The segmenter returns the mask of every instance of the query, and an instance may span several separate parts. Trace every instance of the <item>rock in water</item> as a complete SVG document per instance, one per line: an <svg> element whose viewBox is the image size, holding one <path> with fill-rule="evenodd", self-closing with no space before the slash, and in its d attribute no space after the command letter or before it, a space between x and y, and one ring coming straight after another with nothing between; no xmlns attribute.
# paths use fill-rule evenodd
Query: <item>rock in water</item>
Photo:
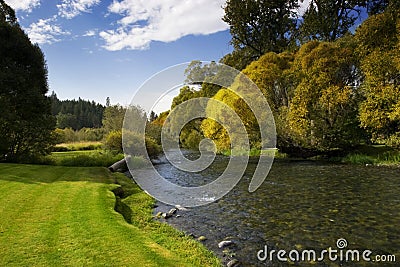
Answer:
<svg viewBox="0 0 400 267"><path fill-rule="evenodd" d="M171 216L177 212L177 209L175 208L173 208L169 210L167 214Z"/></svg>
<svg viewBox="0 0 400 267"><path fill-rule="evenodd" d="M218 243L218 247L221 248L235 244L234 243L234 242L230 240L225 240L223 241L222 241Z"/></svg>
<svg viewBox="0 0 400 267"><path fill-rule="evenodd" d="M165 219L167 219L171 217L173 215L171 215L167 213L162 213L162 215L161 216Z"/></svg>
<svg viewBox="0 0 400 267"><path fill-rule="evenodd" d="M227 267L234 267L239 266L239 261L236 259L234 259L232 260L227 263Z"/></svg>
<svg viewBox="0 0 400 267"><path fill-rule="evenodd" d="M176 208L181 211L187 211L188 209L184 207L183 207L180 205L175 205L175 209Z"/></svg>
<svg viewBox="0 0 400 267"><path fill-rule="evenodd" d="M208 239L204 236L201 236L196 239L199 241L204 241Z"/></svg>

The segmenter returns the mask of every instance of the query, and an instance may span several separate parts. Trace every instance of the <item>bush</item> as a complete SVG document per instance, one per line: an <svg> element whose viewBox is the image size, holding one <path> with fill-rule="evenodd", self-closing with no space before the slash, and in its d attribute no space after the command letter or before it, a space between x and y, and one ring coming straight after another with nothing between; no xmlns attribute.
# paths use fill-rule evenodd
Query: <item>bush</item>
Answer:
<svg viewBox="0 0 400 267"><path fill-rule="evenodd" d="M146 156L146 151L142 151L140 144L143 140L143 137L139 134L132 132L127 132L125 136L124 145L127 150L128 154L132 156ZM106 149L117 152L121 153L123 152L122 145L122 131L112 131L106 136L105 145ZM145 139L147 152L150 158L155 157L161 153L161 146L157 144L157 141L150 137L146 137Z"/></svg>
<svg viewBox="0 0 400 267"><path fill-rule="evenodd" d="M117 151L121 153L123 152L122 145L122 132L120 131L112 131L106 136L105 140L104 145L105 143L105 148L112 151Z"/></svg>

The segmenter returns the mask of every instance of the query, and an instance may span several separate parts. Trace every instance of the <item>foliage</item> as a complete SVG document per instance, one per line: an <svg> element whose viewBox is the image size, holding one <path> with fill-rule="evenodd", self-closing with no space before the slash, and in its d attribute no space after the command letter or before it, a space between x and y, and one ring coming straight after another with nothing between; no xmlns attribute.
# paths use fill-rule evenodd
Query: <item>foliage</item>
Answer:
<svg viewBox="0 0 400 267"><path fill-rule="evenodd" d="M363 164L361 165L369 164L373 164L375 163L375 159L371 156L360 154L350 154L346 156L342 159L343 164L344 163L357 164Z"/></svg>
<svg viewBox="0 0 400 267"><path fill-rule="evenodd" d="M57 119L57 127L62 129L67 128L71 128L75 130L79 130L83 128L100 128L102 124L103 113L105 108L103 105L88 101L78 98L78 100L59 100L56 95L54 90L50 96L52 113Z"/></svg>
<svg viewBox="0 0 400 267"><path fill-rule="evenodd" d="M57 128L54 132L56 136L56 143L58 144L62 143L81 142L99 141L103 140L105 132L103 128L83 128L78 131L75 131L71 128L67 128L61 129Z"/></svg>
<svg viewBox="0 0 400 267"><path fill-rule="evenodd" d="M232 38L231 42L236 50L241 50L244 46L252 50L253 60L270 51L277 52L282 52L287 48L292 40L294 31L296 30L296 15L295 11L298 6L298 0L292 0L262 1L250 0L228 0L224 8L225 12L223 19L230 27Z"/></svg>
<svg viewBox="0 0 400 267"><path fill-rule="evenodd" d="M109 133L113 131L119 131L123 128L123 123L126 111L126 108L123 107L119 105L115 105L113 106L109 106L105 108L102 122L106 133Z"/></svg>
<svg viewBox="0 0 400 267"><path fill-rule="evenodd" d="M329 43L313 41L302 46L295 59L293 70L297 76L298 82L288 114L288 123L292 134L302 147L314 149L321 151L326 151L334 148L345 149L355 145L360 141L357 117L357 105L359 97L358 95L357 86L354 82L356 79L355 75L356 63L351 47L343 45L339 43Z"/></svg>
<svg viewBox="0 0 400 267"><path fill-rule="evenodd" d="M303 39L309 40L334 41L348 33L350 29L360 17L364 7L368 1L362 0L312 0L309 5L303 16L303 22L300 28L300 33Z"/></svg>
<svg viewBox="0 0 400 267"><path fill-rule="evenodd" d="M254 60L254 56L252 55L252 51L251 49L247 47L243 47L243 48L233 50L231 53L227 54L220 59L220 62L231 67L236 69L240 71L242 70Z"/></svg>
<svg viewBox="0 0 400 267"><path fill-rule="evenodd" d="M105 145L106 149L117 152L122 153L123 151L122 145L124 145L126 149L129 153L130 156L145 156L147 155L152 158L158 156L161 152L161 148L157 141L152 138L148 136L145 137L145 140L143 140L143 135L130 131L126 131L124 134L124 140L122 140L122 131L111 131L106 137L105 141ZM141 149L141 143L145 142L147 152Z"/></svg>
<svg viewBox="0 0 400 267"><path fill-rule="evenodd" d="M153 139L157 142L157 144L161 145L161 137L162 125L159 124L154 121L146 124L145 134L147 137L151 137Z"/></svg>
<svg viewBox="0 0 400 267"><path fill-rule="evenodd" d="M277 147L287 147L292 146L293 141L290 137L286 119L290 103L293 97L295 86L295 81L293 72L291 69L294 58L294 54L286 52L278 54L273 52L269 52L247 66L243 71L258 87L262 92L266 99L273 113L275 121L277 134Z"/></svg>
<svg viewBox="0 0 400 267"><path fill-rule="evenodd" d="M88 141L90 142L81 142L63 143L57 144L53 149L54 152L58 152L75 151L81 151L96 150L101 149L103 148L103 144L100 142L92 141Z"/></svg>
<svg viewBox="0 0 400 267"><path fill-rule="evenodd" d="M55 165L61 166L90 167L107 167L120 160L124 157L123 154L117 154L109 152L103 151L83 151L88 153L66 152L54 152L60 154L55 157Z"/></svg>
<svg viewBox="0 0 400 267"><path fill-rule="evenodd" d="M357 29L355 37L357 41L357 51L361 64L361 68L365 77L365 81L362 87L365 99L360 106L359 114L361 126L369 131L372 135L374 141L385 143L395 146L399 146L400 126L400 56L399 52L400 46L400 20L398 12L391 12L390 11L376 15L369 18Z"/></svg>
<svg viewBox="0 0 400 267"><path fill-rule="evenodd" d="M16 20L14 11L2 1L0 3L0 81L0 134L1 138L0 143L0 161L18 161L43 155L49 152L54 143L52 132L55 123L50 111L50 103L46 95L48 90L47 79L47 70L43 53L38 46L31 43L28 37L19 26Z"/></svg>

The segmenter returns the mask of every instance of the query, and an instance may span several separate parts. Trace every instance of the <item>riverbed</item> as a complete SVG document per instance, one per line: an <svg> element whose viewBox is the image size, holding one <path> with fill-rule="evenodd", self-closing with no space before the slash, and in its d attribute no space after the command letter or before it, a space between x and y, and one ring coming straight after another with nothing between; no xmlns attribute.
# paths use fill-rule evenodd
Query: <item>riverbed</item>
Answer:
<svg viewBox="0 0 400 267"><path fill-rule="evenodd" d="M400 262L400 169L387 167L362 166L331 164L312 161L290 161L276 160L267 178L257 191L249 193L247 189L257 163L253 158L249 164L244 176L235 188L221 199L208 205L192 208L186 211L180 210L169 219L160 219L197 238L201 236L205 236L204 245L215 252L226 263L236 258L244 266L293 266L290 258L297 258L294 251L288 258L289 251L296 250L300 255L300 260L293 263L297 266L372 266L366 259L375 260L375 255L396 256ZM164 177L174 183L185 186L196 186L208 183L216 179L223 171L229 161L228 157L218 156L207 170L197 173L186 173L175 168L167 163L157 165L156 169ZM360 252L359 262L349 256L347 262L345 257L340 258L340 249L344 256L348 250L356 250ZM316 253L316 260L301 260L301 252L312 250ZM278 258L276 253L269 257L272 250L286 251L287 262ZM171 207L159 202L155 212L168 212ZM336 260L321 252L330 248L337 251ZM219 249L218 243L224 240L234 241L231 245ZM361 253L369 249L373 253L364 260ZM339 239L347 245L339 248L337 243ZM187 153L187 158L195 158L196 154ZM388 266L386 261L382 266Z"/></svg>

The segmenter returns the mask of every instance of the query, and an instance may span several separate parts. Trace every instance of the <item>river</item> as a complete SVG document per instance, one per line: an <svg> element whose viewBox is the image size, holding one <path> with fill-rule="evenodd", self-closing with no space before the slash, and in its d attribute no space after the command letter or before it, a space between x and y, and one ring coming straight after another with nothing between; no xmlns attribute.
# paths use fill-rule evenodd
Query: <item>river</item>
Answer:
<svg viewBox="0 0 400 267"><path fill-rule="evenodd" d="M203 236L207 238L203 242L206 247L214 251L226 263L233 259L238 259L242 266L292 266L290 258L296 259L295 251L288 257L291 250L298 250L300 260L295 262L295 266L372 266L367 260L374 260L376 255L383 255L389 260L393 254L400 263L400 168L330 164L310 161L292 161L276 160L267 178L257 191L249 193L247 189L257 162L253 160L249 164L244 176L236 187L221 199L208 205L192 208L186 211L178 211L177 215L166 220L160 219L195 237ZM161 164L156 166L159 173L172 182L180 185L191 186L206 184L217 178L223 171L229 159L218 155L213 164L206 170L199 173L189 174L179 170L168 164ZM316 261L302 261L301 254L305 250L316 251ZM276 253L267 258L264 257L266 248L268 256L271 250L284 250L289 262L279 259ZM347 262L344 256L340 259L340 249L345 256L348 250L359 250L360 260L356 261L350 254ZM335 259L320 253L330 247L338 251ZM234 244L222 249L217 246L221 240L232 240ZM170 207L162 203L158 203L155 213L168 211ZM361 254L368 249L373 253L364 259ZM337 239L347 242L346 246L337 247ZM187 153L186 157L195 158L197 154ZM387 262L378 266L388 266Z"/></svg>

